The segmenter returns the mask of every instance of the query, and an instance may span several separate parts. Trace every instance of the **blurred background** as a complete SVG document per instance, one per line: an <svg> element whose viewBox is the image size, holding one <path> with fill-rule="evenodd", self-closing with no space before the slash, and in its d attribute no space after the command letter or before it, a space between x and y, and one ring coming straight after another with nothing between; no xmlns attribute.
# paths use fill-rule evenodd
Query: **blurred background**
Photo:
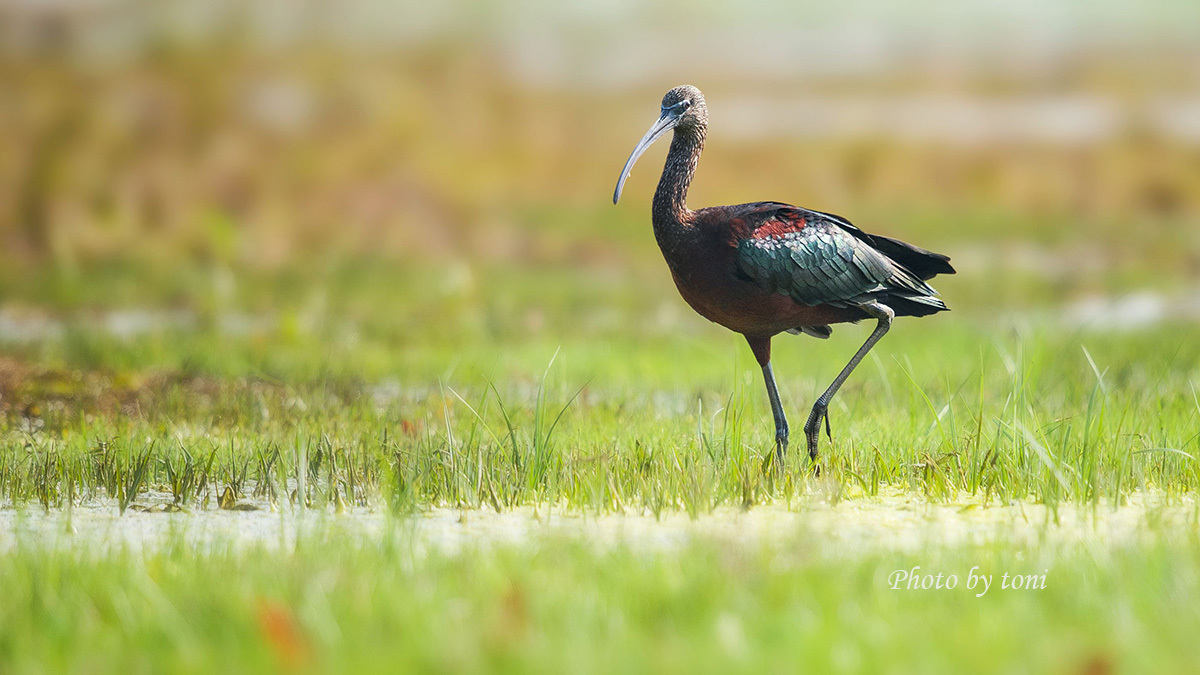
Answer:
<svg viewBox="0 0 1200 675"><path fill-rule="evenodd" d="M418 380L469 367L494 375L543 367L555 346L650 340L670 355L680 339L709 340L718 333L679 301L650 231L649 205L666 144L653 149L636 168L618 208L609 203L618 172L670 86L690 82L706 92L711 118L709 142L690 196L692 207L772 199L841 214L869 231L895 236L951 255L961 274L937 284L961 321L1051 321L1074 330L1105 331L1200 319L1200 4L1187 0L1127 2L931 1L765 2L750 8L689 1L264 2L159 0L5 0L0 8L0 349L14 358L112 368L138 364L222 372L337 372ZM299 367L301 351L322 356Z"/></svg>

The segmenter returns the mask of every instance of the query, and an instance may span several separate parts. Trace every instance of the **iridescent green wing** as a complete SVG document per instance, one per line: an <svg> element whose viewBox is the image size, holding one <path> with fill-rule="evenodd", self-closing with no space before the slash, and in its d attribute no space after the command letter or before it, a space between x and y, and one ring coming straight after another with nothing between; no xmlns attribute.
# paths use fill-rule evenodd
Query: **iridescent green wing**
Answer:
<svg viewBox="0 0 1200 675"><path fill-rule="evenodd" d="M802 304L812 306L824 304L843 307L857 305L874 300L880 293L893 292L923 294L932 290L862 240L843 229L835 222L815 213L779 206L754 205L742 218L748 224L754 224L736 241L739 271L768 291L786 294Z"/></svg>

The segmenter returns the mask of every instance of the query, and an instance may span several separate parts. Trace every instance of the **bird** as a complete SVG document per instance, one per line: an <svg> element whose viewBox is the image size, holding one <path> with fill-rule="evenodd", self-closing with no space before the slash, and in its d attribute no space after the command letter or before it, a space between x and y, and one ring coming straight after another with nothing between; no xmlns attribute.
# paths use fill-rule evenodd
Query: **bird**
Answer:
<svg viewBox="0 0 1200 675"><path fill-rule="evenodd" d="M809 457L817 472L821 424L830 440L828 405L851 373L890 328L896 316L929 316L949 309L927 281L940 274L955 274L950 258L886 236L868 234L840 216L773 201L690 209L685 202L708 133L708 111L702 91L688 84L672 88L662 99L659 117L634 148L622 170L612 197L616 206L635 162L654 142L669 132L674 134L652 202L653 232L681 297L701 316L744 336L763 374L775 426L775 465L781 468L789 443L789 428L771 364L772 337L785 333L829 339L833 324L875 320L875 328L813 405L804 427Z"/></svg>

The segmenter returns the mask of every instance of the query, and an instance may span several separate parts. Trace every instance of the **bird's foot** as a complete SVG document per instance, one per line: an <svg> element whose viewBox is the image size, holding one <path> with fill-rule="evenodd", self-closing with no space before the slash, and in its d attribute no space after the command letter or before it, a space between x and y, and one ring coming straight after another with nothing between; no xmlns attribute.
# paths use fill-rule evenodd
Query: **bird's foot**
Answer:
<svg viewBox="0 0 1200 675"><path fill-rule="evenodd" d="M814 459L810 466L810 472L813 478L820 478L822 474L822 465L820 461Z"/></svg>
<svg viewBox="0 0 1200 675"><path fill-rule="evenodd" d="M788 435L785 433L776 436L775 443L775 451L769 454L763 459L761 468L764 474L772 472L778 475L782 475L784 462L788 446Z"/></svg>
<svg viewBox="0 0 1200 675"><path fill-rule="evenodd" d="M818 450L819 428L813 433L807 435L808 449L811 462L811 472L814 477L819 477L821 474L821 464Z"/></svg>
<svg viewBox="0 0 1200 675"><path fill-rule="evenodd" d="M807 444L808 452L813 463L816 464L819 454L819 439L822 421L824 422L827 435L831 440L827 411L827 407L819 401L814 405L804 428Z"/></svg>

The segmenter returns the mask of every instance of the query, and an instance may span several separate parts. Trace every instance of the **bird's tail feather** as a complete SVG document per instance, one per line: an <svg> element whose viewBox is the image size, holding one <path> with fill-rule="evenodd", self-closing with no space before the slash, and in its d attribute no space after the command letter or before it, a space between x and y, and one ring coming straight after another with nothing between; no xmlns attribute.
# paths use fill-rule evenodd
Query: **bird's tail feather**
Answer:
<svg viewBox="0 0 1200 675"><path fill-rule="evenodd" d="M951 264L949 257L907 243L900 240L878 235L868 235L876 249L880 251L897 263L909 270L922 281L926 281L940 274L955 274L955 270Z"/></svg>
<svg viewBox="0 0 1200 675"><path fill-rule="evenodd" d="M882 303L892 309L896 316L924 316L949 310L948 306L937 296L910 294L889 294L879 298L878 302Z"/></svg>

